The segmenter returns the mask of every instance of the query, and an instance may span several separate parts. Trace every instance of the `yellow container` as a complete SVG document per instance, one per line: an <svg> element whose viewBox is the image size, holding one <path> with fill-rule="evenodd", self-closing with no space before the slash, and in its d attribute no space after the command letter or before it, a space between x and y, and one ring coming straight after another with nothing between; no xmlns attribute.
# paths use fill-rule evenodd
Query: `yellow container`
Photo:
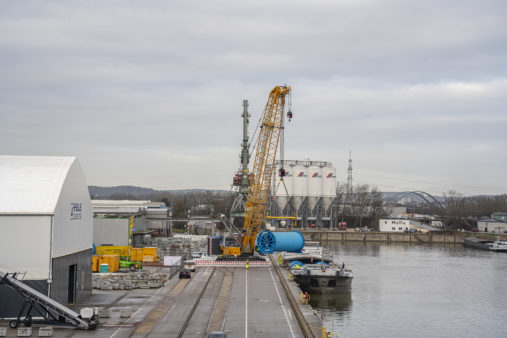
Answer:
<svg viewBox="0 0 507 338"><path fill-rule="evenodd" d="M144 247L143 249L142 247L143 253L143 257L146 256L151 256L155 258L156 256L157 258L157 247Z"/></svg>
<svg viewBox="0 0 507 338"><path fill-rule="evenodd" d="M92 272L98 272L99 268L100 265L98 263L99 257L98 255L94 255L92 258Z"/></svg>
<svg viewBox="0 0 507 338"><path fill-rule="evenodd" d="M104 264L108 264L109 268L108 271L111 272L115 272L119 270L119 266L120 256L118 255L103 255L98 258L98 265Z"/></svg>
<svg viewBox="0 0 507 338"><path fill-rule="evenodd" d="M130 253L131 261L135 261L139 262L143 261L143 248L131 248Z"/></svg>
<svg viewBox="0 0 507 338"><path fill-rule="evenodd" d="M130 251L131 247L129 246L122 246L121 249L121 256L128 256L130 255Z"/></svg>
<svg viewBox="0 0 507 338"><path fill-rule="evenodd" d="M101 255L114 255L125 256L129 256L130 247L128 246L97 246L96 249L96 254Z"/></svg>
<svg viewBox="0 0 507 338"><path fill-rule="evenodd" d="M154 262L158 260L157 253L157 247L144 247L142 253L142 261L145 262Z"/></svg>
<svg viewBox="0 0 507 338"><path fill-rule="evenodd" d="M155 260L156 259L152 256L143 256L143 257L142 261L145 262L154 262Z"/></svg>
<svg viewBox="0 0 507 338"><path fill-rule="evenodd" d="M96 246L96 254L101 255L112 255L116 254L120 255L121 254L121 250L119 247L115 246Z"/></svg>

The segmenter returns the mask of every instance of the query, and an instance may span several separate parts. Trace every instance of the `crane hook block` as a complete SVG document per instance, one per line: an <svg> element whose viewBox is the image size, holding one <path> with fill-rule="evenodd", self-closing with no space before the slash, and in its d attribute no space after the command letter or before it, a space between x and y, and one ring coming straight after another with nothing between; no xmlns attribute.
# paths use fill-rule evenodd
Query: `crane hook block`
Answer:
<svg viewBox="0 0 507 338"><path fill-rule="evenodd" d="M279 176L282 177L286 176L287 175L287 171L283 168L282 167L279 171Z"/></svg>
<svg viewBox="0 0 507 338"><path fill-rule="evenodd" d="M293 113L289 110L287 113L287 116L288 118L290 122L293 116Z"/></svg>

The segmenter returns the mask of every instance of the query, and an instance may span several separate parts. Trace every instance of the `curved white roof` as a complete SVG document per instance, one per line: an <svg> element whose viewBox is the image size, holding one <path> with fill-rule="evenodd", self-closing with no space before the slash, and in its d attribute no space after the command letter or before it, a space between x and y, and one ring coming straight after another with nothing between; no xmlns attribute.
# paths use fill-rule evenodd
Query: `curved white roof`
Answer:
<svg viewBox="0 0 507 338"><path fill-rule="evenodd" d="M0 156L0 214L54 214L60 193L70 168L76 159L75 157L56 157L34 156Z"/></svg>

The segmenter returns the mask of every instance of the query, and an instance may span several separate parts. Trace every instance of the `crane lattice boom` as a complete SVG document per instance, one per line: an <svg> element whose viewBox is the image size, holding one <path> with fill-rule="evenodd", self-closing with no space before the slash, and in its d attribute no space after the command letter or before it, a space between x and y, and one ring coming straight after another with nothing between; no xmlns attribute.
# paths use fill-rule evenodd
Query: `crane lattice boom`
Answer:
<svg viewBox="0 0 507 338"><path fill-rule="evenodd" d="M282 127L285 100L285 96L290 93L291 88L287 86L276 86L270 93L265 109L258 138L256 153L251 178L246 205L243 235L242 253L246 251L253 253L256 237L264 217L271 181L280 134Z"/></svg>

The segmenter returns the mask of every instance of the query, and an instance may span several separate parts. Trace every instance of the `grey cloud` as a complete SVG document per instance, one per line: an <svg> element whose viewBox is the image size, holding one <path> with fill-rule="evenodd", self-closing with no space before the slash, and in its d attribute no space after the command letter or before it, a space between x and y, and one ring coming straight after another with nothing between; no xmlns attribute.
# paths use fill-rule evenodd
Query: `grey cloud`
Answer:
<svg viewBox="0 0 507 338"><path fill-rule="evenodd" d="M62 154L79 155L90 184L135 184L156 187L228 187L237 164L241 139L241 99L250 99L251 134L273 85L287 83L293 86L294 120L286 128L286 157L333 161L342 177L346 174L347 150L353 149L356 182L372 183L388 190L422 182L438 193L454 188L465 193L506 192L507 179L502 179L507 168L507 161L497 155L506 149L507 30L504 23L507 7L504 1L319 1L236 2L98 1L2 1L0 9L0 45L0 152L12 154ZM428 174L427 166L441 168L441 175Z"/></svg>

